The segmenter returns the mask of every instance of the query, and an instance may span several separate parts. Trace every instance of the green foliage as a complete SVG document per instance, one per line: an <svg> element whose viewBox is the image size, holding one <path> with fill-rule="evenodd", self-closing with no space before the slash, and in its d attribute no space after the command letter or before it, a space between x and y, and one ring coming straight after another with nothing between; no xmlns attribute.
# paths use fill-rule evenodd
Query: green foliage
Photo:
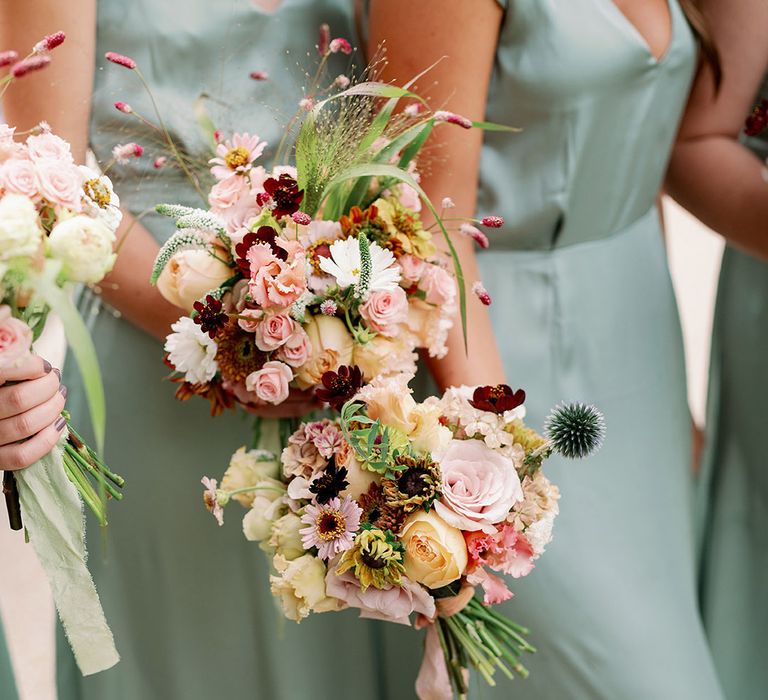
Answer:
<svg viewBox="0 0 768 700"><path fill-rule="evenodd" d="M173 256L179 251L189 249L198 249L206 247L206 242L200 234L194 231L178 231L168 239L159 251L153 266L150 282L154 285Z"/></svg>

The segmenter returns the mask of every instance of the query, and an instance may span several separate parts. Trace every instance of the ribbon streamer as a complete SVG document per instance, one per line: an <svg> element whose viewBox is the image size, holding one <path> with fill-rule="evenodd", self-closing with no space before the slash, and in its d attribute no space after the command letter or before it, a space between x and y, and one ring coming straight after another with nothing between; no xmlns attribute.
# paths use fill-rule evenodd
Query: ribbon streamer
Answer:
<svg viewBox="0 0 768 700"><path fill-rule="evenodd" d="M61 446L56 446L51 453L27 469L16 472L24 523L39 560L48 577L57 609L80 671L87 676L112 667L119 661L112 633L106 621L96 589L87 567L82 504L76 489L67 476L62 461Z"/></svg>

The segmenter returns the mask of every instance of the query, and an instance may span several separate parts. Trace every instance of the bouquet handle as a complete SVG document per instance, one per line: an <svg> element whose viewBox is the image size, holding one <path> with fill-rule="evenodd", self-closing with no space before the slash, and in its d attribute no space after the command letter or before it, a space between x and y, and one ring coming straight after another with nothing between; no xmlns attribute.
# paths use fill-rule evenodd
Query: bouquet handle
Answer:
<svg viewBox="0 0 768 700"><path fill-rule="evenodd" d="M3 484L2 489L5 496L5 500L8 513L10 528L15 531L21 530L23 526L20 505L18 488L13 471L3 471Z"/></svg>

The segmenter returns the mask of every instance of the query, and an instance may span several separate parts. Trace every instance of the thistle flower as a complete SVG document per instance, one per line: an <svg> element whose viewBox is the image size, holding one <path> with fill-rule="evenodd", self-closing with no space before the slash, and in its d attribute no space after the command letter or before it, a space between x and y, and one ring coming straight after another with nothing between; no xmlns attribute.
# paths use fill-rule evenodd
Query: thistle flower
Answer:
<svg viewBox="0 0 768 700"><path fill-rule="evenodd" d="M489 306L492 302L490 295L486 289L480 281L475 281L472 286L472 291L484 305Z"/></svg>
<svg viewBox="0 0 768 700"><path fill-rule="evenodd" d="M352 53L352 47L348 40L344 38L336 38L331 41L329 45L329 49L330 53L336 53L340 52L348 55Z"/></svg>
<svg viewBox="0 0 768 700"><path fill-rule="evenodd" d="M331 299L325 299L320 305L320 311L323 315L330 316L335 316L338 310L338 307L335 301Z"/></svg>
<svg viewBox="0 0 768 700"><path fill-rule="evenodd" d="M19 56L17 51L12 50L8 50L0 52L0 67L4 67L10 65L14 63L18 60Z"/></svg>
<svg viewBox="0 0 768 700"><path fill-rule="evenodd" d="M439 110L433 113L433 119L437 122L444 122L457 125L463 128L468 129L472 128L472 121L465 117L450 111Z"/></svg>
<svg viewBox="0 0 768 700"><path fill-rule="evenodd" d="M45 68L50 64L51 59L48 55L42 54L37 54L21 60L12 65L10 72L14 78L19 78L23 77L29 73Z"/></svg>
<svg viewBox="0 0 768 700"><path fill-rule="evenodd" d="M133 113L132 107L127 103L120 101L114 103L115 108L122 113L129 114Z"/></svg>
<svg viewBox="0 0 768 700"><path fill-rule="evenodd" d="M335 572L340 575L351 569L358 580L363 591L372 586L379 589L384 589L394 585L400 585L404 572L402 544L395 539L391 532L387 532L374 528L364 528L357 534L353 546L345 551Z"/></svg>
<svg viewBox="0 0 768 700"><path fill-rule="evenodd" d="M112 151L112 155L115 161L119 164L124 164L129 162L131 158L138 158L142 156L144 152L144 148L140 144L133 142L125 144L119 144L114 147Z"/></svg>
<svg viewBox="0 0 768 700"><path fill-rule="evenodd" d="M462 223L459 230L461 234L470 238L476 242L481 248L486 249L489 247L489 240L486 234L481 231L476 227L467 223Z"/></svg>
<svg viewBox="0 0 768 700"><path fill-rule="evenodd" d="M264 81L268 79L268 74L266 71L258 70L254 70L249 73L249 77L253 80L258 81Z"/></svg>
<svg viewBox="0 0 768 700"><path fill-rule="evenodd" d="M485 216L481 221L482 225L491 228L500 228L504 225L504 221L503 217L497 216Z"/></svg>
<svg viewBox="0 0 768 700"><path fill-rule="evenodd" d="M105 52L105 59L111 62L131 70L135 69L137 65L133 59L127 56L114 52Z"/></svg>
<svg viewBox="0 0 768 700"><path fill-rule="evenodd" d="M63 43L66 39L66 35L62 30L46 36L34 45L33 52L36 54L43 54L51 51Z"/></svg>
<svg viewBox="0 0 768 700"><path fill-rule="evenodd" d="M550 414L545 423L545 431L552 448L564 457L571 459L584 457L600 449L604 440L605 432L605 423L603 415L595 407L580 403L558 405Z"/></svg>
<svg viewBox="0 0 768 700"><path fill-rule="evenodd" d="M305 549L317 548L319 558L326 560L330 559L341 552L345 552L353 546L355 533L360 525L361 509L351 497L347 496L342 500L338 498L333 498L325 505L310 504L306 506L304 515L300 519L307 527L301 529L302 543Z"/></svg>
<svg viewBox="0 0 768 700"><path fill-rule="evenodd" d="M308 214L298 211L293 213L291 217L294 222L299 225L309 225L312 220Z"/></svg>

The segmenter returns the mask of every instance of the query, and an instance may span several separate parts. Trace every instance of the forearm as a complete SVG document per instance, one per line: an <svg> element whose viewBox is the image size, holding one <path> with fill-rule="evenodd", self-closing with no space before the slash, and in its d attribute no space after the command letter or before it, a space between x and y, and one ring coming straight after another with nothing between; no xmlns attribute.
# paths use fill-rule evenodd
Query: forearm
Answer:
<svg viewBox="0 0 768 700"><path fill-rule="evenodd" d="M113 270L101 284L103 290L102 295L107 302L121 313L124 318L143 330L159 339L163 339L170 331L170 325L182 315L182 311L171 304L162 297L156 288L149 283L153 265L159 246L143 225L125 211L124 216L118 235L119 253Z"/></svg>
<svg viewBox="0 0 768 700"><path fill-rule="evenodd" d="M728 239L730 243L752 254L768 259L768 184L764 176L765 166L752 152L730 136L710 135L679 142L674 149L667 180L667 189L671 196L708 226Z"/></svg>

